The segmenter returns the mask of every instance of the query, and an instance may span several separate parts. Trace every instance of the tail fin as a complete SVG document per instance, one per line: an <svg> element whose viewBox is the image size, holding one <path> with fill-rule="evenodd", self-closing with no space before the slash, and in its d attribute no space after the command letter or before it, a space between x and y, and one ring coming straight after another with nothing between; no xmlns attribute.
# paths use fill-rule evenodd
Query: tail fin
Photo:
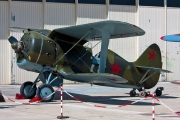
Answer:
<svg viewBox="0 0 180 120"><path fill-rule="evenodd" d="M147 66L151 67L162 68L161 56L161 52L159 46L157 44L153 44L149 46L142 54L134 63L134 65L139 66Z"/></svg>
<svg viewBox="0 0 180 120"><path fill-rule="evenodd" d="M139 66L153 67L156 68L162 68L161 56L161 52L159 46L157 44L153 44L149 46L142 54L134 63L134 65L138 67ZM154 87L157 83L159 79L160 73L157 73L155 74L151 77L146 80L143 84L146 89L148 89ZM141 70L142 72L141 71L142 76L147 72L143 70ZM148 76L152 74L153 74L151 71L148 75Z"/></svg>

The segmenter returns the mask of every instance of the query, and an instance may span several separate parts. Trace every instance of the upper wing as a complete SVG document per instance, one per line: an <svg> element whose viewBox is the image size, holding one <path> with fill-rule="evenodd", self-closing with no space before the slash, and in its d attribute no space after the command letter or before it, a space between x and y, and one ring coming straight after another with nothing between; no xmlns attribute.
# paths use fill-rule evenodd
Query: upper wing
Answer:
<svg viewBox="0 0 180 120"><path fill-rule="evenodd" d="M173 35L169 35L163 36L159 39L166 41L175 42L180 42L180 34L177 34Z"/></svg>
<svg viewBox="0 0 180 120"><path fill-rule="evenodd" d="M137 66L137 68L140 68L145 70L149 70L155 72L160 72L169 73L173 73L170 71L159 68L151 67L141 66Z"/></svg>
<svg viewBox="0 0 180 120"><path fill-rule="evenodd" d="M46 29L37 29L27 28L13 27L9 27L9 29L14 31L21 32L26 33L24 32L30 31L34 31L38 32L47 36L51 33L51 31Z"/></svg>
<svg viewBox="0 0 180 120"><path fill-rule="evenodd" d="M140 28L136 26L125 22L116 21L112 21L108 20L110 21L104 21L92 23L79 25L68 27L56 29L53 30L49 36L49 37L53 39L54 38L58 36L60 36L66 38L72 38L70 39L66 39L69 41L72 39L74 40L75 39L79 40L80 39L89 31L92 31L88 35L83 38L84 42L94 40L98 40L102 38L102 36L101 32L104 31L109 34L110 34L110 39L116 38L120 38L136 36L144 35L145 33L145 31Z"/></svg>
<svg viewBox="0 0 180 120"><path fill-rule="evenodd" d="M124 83L128 82L127 80L119 76L113 75L114 74L102 73L79 73L77 74L69 74L63 77L65 78L65 79L77 81L81 82L96 83Z"/></svg>

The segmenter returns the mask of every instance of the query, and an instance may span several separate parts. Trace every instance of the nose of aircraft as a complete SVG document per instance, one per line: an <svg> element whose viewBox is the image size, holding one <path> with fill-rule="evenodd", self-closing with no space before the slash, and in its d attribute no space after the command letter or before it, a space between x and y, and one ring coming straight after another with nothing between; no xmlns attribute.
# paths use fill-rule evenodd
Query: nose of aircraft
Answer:
<svg viewBox="0 0 180 120"><path fill-rule="evenodd" d="M164 36L163 36L159 38L162 40L164 40Z"/></svg>
<svg viewBox="0 0 180 120"><path fill-rule="evenodd" d="M11 36L10 37L9 35L8 40L11 44L12 49L16 52L15 53L19 54L20 53L21 53L25 56L28 61L29 59L29 57L27 53L24 49L25 45L24 47L23 41L18 41L15 37Z"/></svg>

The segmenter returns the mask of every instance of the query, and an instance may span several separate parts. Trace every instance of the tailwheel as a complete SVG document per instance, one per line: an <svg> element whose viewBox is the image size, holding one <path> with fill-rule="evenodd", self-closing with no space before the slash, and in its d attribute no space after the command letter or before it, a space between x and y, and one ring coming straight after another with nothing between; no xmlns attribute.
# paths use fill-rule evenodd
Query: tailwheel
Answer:
<svg viewBox="0 0 180 120"><path fill-rule="evenodd" d="M32 83L34 82L26 81L28 82L25 82L21 85L20 90L20 94L22 95L27 99L31 99L35 96L37 88L36 89L36 84Z"/></svg>
<svg viewBox="0 0 180 120"><path fill-rule="evenodd" d="M136 91L135 90L131 90L130 92L130 96L133 97L137 96L136 95Z"/></svg>
<svg viewBox="0 0 180 120"><path fill-rule="evenodd" d="M54 98L54 94L52 94L54 91L54 89L52 88L53 87L47 84L43 84L38 87L36 95L38 96L40 100L43 99L42 102L49 102Z"/></svg>
<svg viewBox="0 0 180 120"><path fill-rule="evenodd" d="M146 97L147 96L147 92L143 91L140 91L139 94L140 97Z"/></svg>

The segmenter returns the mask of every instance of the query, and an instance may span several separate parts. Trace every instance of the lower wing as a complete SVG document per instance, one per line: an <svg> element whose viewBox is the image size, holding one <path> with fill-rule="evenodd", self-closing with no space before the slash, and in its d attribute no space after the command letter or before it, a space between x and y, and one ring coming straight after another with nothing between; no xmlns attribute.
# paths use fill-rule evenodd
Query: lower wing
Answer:
<svg viewBox="0 0 180 120"><path fill-rule="evenodd" d="M119 76L111 74L105 73L79 73L77 74L69 74L64 76L65 79L76 81L81 82L96 83L119 83L117 84L122 83L126 83L129 81Z"/></svg>

